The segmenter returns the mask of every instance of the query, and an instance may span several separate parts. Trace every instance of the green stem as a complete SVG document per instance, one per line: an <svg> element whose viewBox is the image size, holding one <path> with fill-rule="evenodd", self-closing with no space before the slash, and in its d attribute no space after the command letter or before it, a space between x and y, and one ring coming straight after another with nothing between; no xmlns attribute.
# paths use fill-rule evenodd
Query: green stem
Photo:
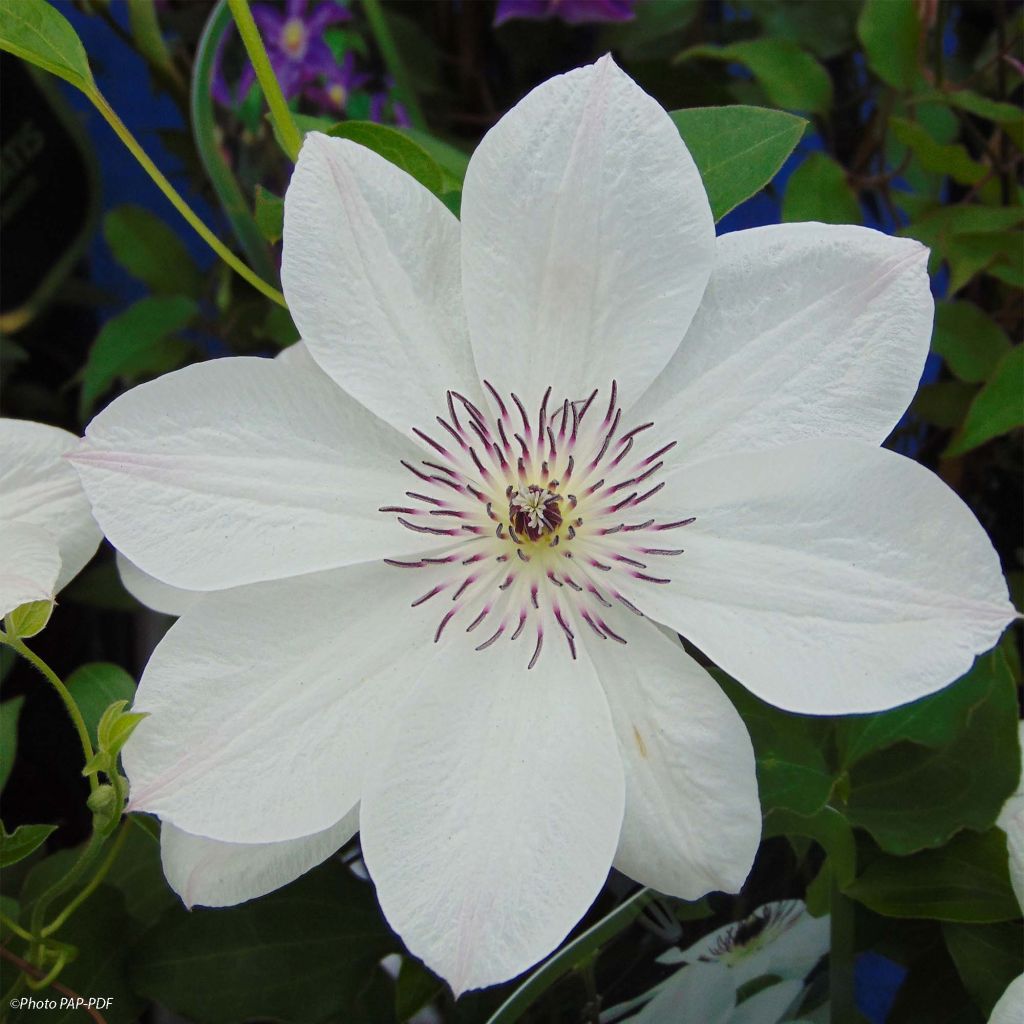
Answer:
<svg viewBox="0 0 1024 1024"><path fill-rule="evenodd" d="M21 927L15 920L0 911L0 924L20 937L28 941L32 941L32 936L30 932Z"/></svg>
<svg viewBox="0 0 1024 1024"><path fill-rule="evenodd" d="M529 1007L553 984L572 969L588 963L595 952L634 920L655 894L649 889L643 888L626 900L600 921L554 954L509 997L488 1020L486 1024L512 1024L520 1019Z"/></svg>
<svg viewBox="0 0 1024 1024"><path fill-rule="evenodd" d="M854 980L855 936L855 907L853 902L842 894L833 874L833 881L831 891L829 977L830 986L831 1024L862 1024L863 1019L856 1008Z"/></svg>
<svg viewBox="0 0 1024 1024"><path fill-rule="evenodd" d="M59 953L57 960L51 970L40 978L36 979L26 977L26 981L30 989L36 990L40 990L44 989L53 983L61 973L68 960L68 955L67 951L63 950Z"/></svg>
<svg viewBox="0 0 1024 1024"><path fill-rule="evenodd" d="M122 824L117 836L107 856L87 885L71 900L52 922L41 930L41 936L45 938L57 931L86 900L90 897L106 876L115 862L127 836L128 824L127 819Z"/></svg>
<svg viewBox="0 0 1024 1024"><path fill-rule="evenodd" d="M42 946L42 942L46 912L53 900L75 885L99 854L106 840L105 836L94 830L84 851L68 872L41 895L33 906L30 924L30 930L33 937L28 957L29 962L36 962L37 955Z"/></svg>
<svg viewBox="0 0 1024 1024"><path fill-rule="evenodd" d="M33 665L52 685L62 700L78 734L86 763L93 758L94 752L88 729L75 700L66 686L55 672L19 638L6 633L0 633L0 642L7 645ZM100 783L94 774L89 777L90 790L95 790Z"/></svg>
<svg viewBox="0 0 1024 1024"><path fill-rule="evenodd" d="M388 24L379 0L363 0L361 6L384 62L395 82L399 98L405 105L411 122L414 127L423 130L427 129L426 120L411 83L411 79Z"/></svg>
<svg viewBox="0 0 1024 1024"><path fill-rule="evenodd" d="M264 281L232 253L200 219L149 157L100 92L94 88L86 93L102 115L128 149L172 204L190 225L224 262L257 290L281 306L287 308L283 294Z"/></svg>
<svg viewBox="0 0 1024 1024"><path fill-rule="evenodd" d="M228 0L228 4L266 100L279 137L286 153L294 163L297 159L302 143L302 137L287 104L258 29L250 11L248 0Z"/></svg>
<svg viewBox="0 0 1024 1024"><path fill-rule="evenodd" d="M197 46L192 74L190 111L193 137L201 162L250 266L264 279L273 280L277 272L268 244L257 226L247 199L218 143L218 131L211 88L214 65L219 45L233 22L225 0L218 0L207 21Z"/></svg>

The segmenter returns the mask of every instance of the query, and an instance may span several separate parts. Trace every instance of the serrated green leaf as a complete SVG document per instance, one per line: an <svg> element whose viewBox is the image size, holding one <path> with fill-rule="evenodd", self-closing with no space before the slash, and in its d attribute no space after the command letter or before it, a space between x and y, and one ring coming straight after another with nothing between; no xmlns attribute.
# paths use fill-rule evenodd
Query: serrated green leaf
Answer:
<svg viewBox="0 0 1024 1024"><path fill-rule="evenodd" d="M889 738L902 732L935 745L905 742L870 752L850 762L850 793L844 812L851 823L868 831L883 850L901 855L940 845L962 829L986 830L993 824L1005 800L1015 791L1020 771L1020 751L1017 729L1016 687L1002 653L997 651L981 661L974 675L968 675L951 695L940 694L935 703L918 702L922 707L901 708L887 714L899 716L889 727L879 715L854 742L854 749L870 744L874 721Z"/></svg>
<svg viewBox="0 0 1024 1024"><path fill-rule="evenodd" d="M131 275L146 284L154 294L197 297L202 289L202 278L183 241L167 224L154 214L140 206L128 204L112 209L104 218L103 227L104 237L116 261Z"/></svg>
<svg viewBox="0 0 1024 1024"><path fill-rule="evenodd" d="M982 834L963 832L943 847L904 857L882 856L872 862L855 882L845 890L847 894L883 916L905 918L922 918L965 923L991 923L1016 919L1021 914L1010 882L1005 834L998 828Z"/></svg>
<svg viewBox="0 0 1024 1024"><path fill-rule="evenodd" d="M788 180L782 208L782 220L788 222L811 221L838 224L862 224L863 215L855 194L849 184L844 170L837 162L824 153L814 152L809 155L792 174Z"/></svg>
<svg viewBox="0 0 1024 1024"><path fill-rule="evenodd" d="M445 177L441 168L425 148L397 129L367 121L348 120L334 124L326 133L333 137L347 139L373 151L406 172L437 196L445 190Z"/></svg>
<svg viewBox="0 0 1024 1024"><path fill-rule="evenodd" d="M808 122L786 112L757 107L737 106L695 108L673 111L670 115L688 148L699 170L716 222L732 209L765 187L773 178L799 141Z"/></svg>
<svg viewBox="0 0 1024 1024"><path fill-rule="evenodd" d="M907 90L914 87L919 77L918 60L921 32L921 26L914 0L866 0L857 28L869 66L884 81L895 88Z"/></svg>
<svg viewBox="0 0 1024 1024"><path fill-rule="evenodd" d="M283 233L284 211L284 202L282 198L275 195L261 185L257 185L255 191L255 201L254 216L258 227L266 240L272 243L280 241Z"/></svg>
<svg viewBox="0 0 1024 1024"><path fill-rule="evenodd" d="M187 359L192 347L186 342L171 335L187 326L199 311L193 300L180 296L148 296L106 322L93 343L83 370L79 409L81 417L85 419L98 398L119 378L132 382L142 377L167 372L178 367Z"/></svg>
<svg viewBox="0 0 1024 1024"><path fill-rule="evenodd" d="M1011 350L1011 343L1005 332L982 310L971 302L957 300L937 303L931 349L942 356L952 373L962 381L977 383L987 380L993 373L1000 361Z"/></svg>
<svg viewBox="0 0 1024 1024"><path fill-rule="evenodd" d="M908 147L926 170L948 175L961 184L975 184L989 173L989 169L971 157L962 144L946 144L936 141L921 125L903 118L893 117L889 122L891 130L896 139Z"/></svg>
<svg viewBox="0 0 1024 1024"><path fill-rule="evenodd" d="M11 772L16 757L18 730L18 721L25 697L19 696L0 703L0 791L5 786Z"/></svg>
<svg viewBox="0 0 1024 1024"><path fill-rule="evenodd" d="M961 429L949 445L946 455L961 455L992 439L1024 425L1024 345L1017 345L1000 360L991 377L974 398Z"/></svg>
<svg viewBox="0 0 1024 1024"><path fill-rule="evenodd" d="M8 867L25 858L43 844L50 834L56 830L57 826L44 824L38 825L22 825L16 828L13 833L7 833L6 829L0 822L0 867Z"/></svg>
<svg viewBox="0 0 1024 1024"><path fill-rule="evenodd" d="M964 985L980 1011L987 1017L1009 983L1024 971L1024 932L1020 923L1003 922L995 924L973 925L947 923L942 926L946 945Z"/></svg>
<svg viewBox="0 0 1024 1024"><path fill-rule="evenodd" d="M95 91L95 85L83 45L69 21L45 0L0 0L0 50L5 50L62 78L86 93Z"/></svg>
<svg viewBox="0 0 1024 1024"><path fill-rule="evenodd" d="M130 674L115 664L104 662L94 662L79 667L67 678L67 686L74 697L85 721L94 746L98 744L98 726L105 712L114 700L129 703L134 699L135 683Z"/></svg>
<svg viewBox="0 0 1024 1024"><path fill-rule="evenodd" d="M824 113L830 108L832 100L832 82L827 72L817 59L789 40L766 38L739 42L719 47L706 45L696 46L685 51L676 58L676 62L699 58L740 63L751 71L772 103L783 109Z"/></svg>
<svg viewBox="0 0 1024 1024"><path fill-rule="evenodd" d="M380 915L371 886L356 879L348 869L333 859L285 888L260 899L227 909L186 911L180 906L170 908L135 946L129 970L134 990L189 1018L209 1024L228 1024L258 1017L298 1023L356 1019L347 1010L356 1002L369 973L384 955L397 950L397 942Z"/></svg>

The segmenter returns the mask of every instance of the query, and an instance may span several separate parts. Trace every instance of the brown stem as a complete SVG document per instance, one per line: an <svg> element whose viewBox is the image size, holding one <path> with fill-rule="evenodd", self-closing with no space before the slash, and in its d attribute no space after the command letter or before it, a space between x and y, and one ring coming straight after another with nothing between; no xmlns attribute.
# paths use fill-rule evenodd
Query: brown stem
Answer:
<svg viewBox="0 0 1024 1024"><path fill-rule="evenodd" d="M107 1024L105 1018L96 1010L88 1006L87 1002L83 996L57 981L53 981L50 986L65 996L77 1000L83 1000L82 1006L77 1007L90 1015L97 1024ZM24 973L36 979L43 977L43 972L20 957L9 951L5 946L0 946L0 957L9 961L17 967Z"/></svg>

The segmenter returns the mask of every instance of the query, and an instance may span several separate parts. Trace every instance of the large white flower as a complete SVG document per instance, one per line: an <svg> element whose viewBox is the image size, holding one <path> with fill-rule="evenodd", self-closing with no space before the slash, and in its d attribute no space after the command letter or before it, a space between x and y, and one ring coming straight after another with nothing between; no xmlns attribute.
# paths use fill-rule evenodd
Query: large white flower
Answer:
<svg viewBox="0 0 1024 1024"><path fill-rule="evenodd" d="M102 538L77 475L64 456L78 446L78 438L63 429L31 421L4 418L0 420L0 618L24 603L49 600L89 562Z"/></svg>
<svg viewBox="0 0 1024 1024"><path fill-rule="evenodd" d="M929 342L932 308L922 247L870 231L806 223L716 237L696 167L666 113L607 58L537 87L488 133L469 164L459 222L439 201L393 165L352 142L308 135L285 200L283 283L307 350L288 360L224 359L186 368L126 393L92 422L76 462L106 535L145 572L173 586L207 592L187 609L151 658L136 707L149 713L124 752L134 805L170 823L169 877L188 875L192 901L232 903L297 876L349 833L357 803L364 855L385 914L413 952L461 991L515 976L556 946L591 904L612 863L637 880L683 898L742 885L759 839L753 755L742 721L709 675L676 642L678 630L759 694L783 707L820 712L866 711L909 701L949 683L995 642L1011 613L996 554L966 506L927 470L879 447L913 395Z"/></svg>

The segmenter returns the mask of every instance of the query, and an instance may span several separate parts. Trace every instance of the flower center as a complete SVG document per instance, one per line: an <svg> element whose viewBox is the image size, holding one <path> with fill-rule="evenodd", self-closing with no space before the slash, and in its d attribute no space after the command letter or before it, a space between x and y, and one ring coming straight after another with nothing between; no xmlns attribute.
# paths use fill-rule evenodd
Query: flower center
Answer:
<svg viewBox="0 0 1024 1024"><path fill-rule="evenodd" d="M435 632L435 642L452 623L460 620L467 634L479 629L486 638L474 647L484 651L504 637L534 639L528 667L536 665L547 636L560 636L575 659L577 630L588 629L602 639L626 644L620 619L643 614L632 599L637 584L666 585L669 561L684 550L668 546L661 534L690 525L693 517L660 518L649 511L665 485L655 480L675 441L642 450L641 436L654 425L648 422L624 431L614 381L604 416L598 410L597 389L588 398L552 405L550 387L533 416L514 393L508 402L485 380L497 414L489 415L461 394L447 393L447 417L437 416L443 441L417 428L412 432L431 452L420 464L403 463L418 483L404 495L409 502L379 509L396 515L400 525L435 541L440 548L415 560L386 559L391 566L422 570L431 585L412 605L418 607L432 601L447 604Z"/></svg>
<svg viewBox="0 0 1024 1024"><path fill-rule="evenodd" d="M286 54L293 59L298 59L302 57L305 51L307 43L307 33L306 28L302 20L298 18L291 18L286 21L281 32L281 45Z"/></svg>

